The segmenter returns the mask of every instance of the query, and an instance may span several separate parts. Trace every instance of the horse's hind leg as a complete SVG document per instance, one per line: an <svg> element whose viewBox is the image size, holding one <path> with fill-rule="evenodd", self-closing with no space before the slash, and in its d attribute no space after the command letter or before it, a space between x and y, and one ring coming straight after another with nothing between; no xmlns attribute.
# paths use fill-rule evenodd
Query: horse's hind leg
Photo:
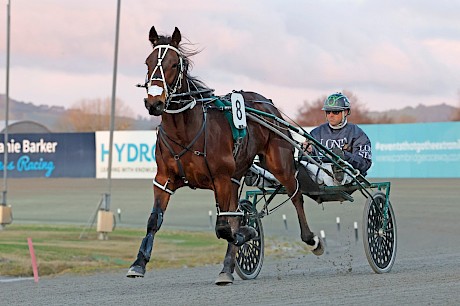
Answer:
<svg viewBox="0 0 460 306"><path fill-rule="evenodd" d="M324 254L324 242L316 235L310 230L307 221L304 209L303 197L301 191L297 189L297 194L291 199L296 209L299 221L301 232L301 239L306 243L309 250L314 254L318 256ZM292 192L287 191L289 195L292 195Z"/></svg>
<svg viewBox="0 0 460 306"><path fill-rule="evenodd" d="M147 230L146 235L143 239L137 255L136 259L129 269L126 276L131 278L140 277L144 277L146 269L146 265L150 260L155 235L162 225L164 212L166 209L170 196L171 195L155 187L154 190L154 205L151 213L148 220L147 225Z"/></svg>
<svg viewBox="0 0 460 306"><path fill-rule="evenodd" d="M322 255L324 251L324 244L320 238L311 231L308 225L304 209L303 197L294 172L296 171L291 147L285 146L288 144L283 141L277 140L281 143L278 145L270 145L265 156L265 163L268 169L279 181L286 189L288 196L292 197L291 200L295 207L300 225L301 235L301 239L306 243L309 250L316 255Z"/></svg>

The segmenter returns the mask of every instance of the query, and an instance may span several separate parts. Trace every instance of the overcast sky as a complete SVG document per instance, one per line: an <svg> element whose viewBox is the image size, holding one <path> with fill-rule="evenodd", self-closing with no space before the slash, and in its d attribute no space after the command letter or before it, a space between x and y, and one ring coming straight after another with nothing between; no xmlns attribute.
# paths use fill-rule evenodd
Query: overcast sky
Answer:
<svg viewBox="0 0 460 306"><path fill-rule="evenodd" d="M385 110L421 104L430 105L445 103L455 106L460 106L460 1L438 0L375 1L371 0L279 0L183 0L165 1L143 0L122 0L118 69L117 96L137 114L148 116L143 104L145 90L134 87L135 83L143 83L146 71L145 59L151 51L147 33L153 24L159 33L171 35L175 26L202 52L195 56L192 74L200 78L219 95L240 89L258 92L271 99L290 116L294 116L305 100L312 101L322 96L344 89L350 90L371 110ZM21 101L69 107L82 100L111 97L115 34L116 0L11 0L11 40L10 97ZM0 29L0 93L5 93L6 65L6 0L1 0Z"/></svg>

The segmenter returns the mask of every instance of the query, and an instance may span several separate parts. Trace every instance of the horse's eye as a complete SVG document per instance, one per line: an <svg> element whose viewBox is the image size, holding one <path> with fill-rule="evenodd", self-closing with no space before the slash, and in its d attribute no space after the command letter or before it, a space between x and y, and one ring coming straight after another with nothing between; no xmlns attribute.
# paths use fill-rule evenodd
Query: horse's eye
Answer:
<svg viewBox="0 0 460 306"><path fill-rule="evenodd" d="M173 69L177 69L178 65L177 63L173 64L172 67Z"/></svg>

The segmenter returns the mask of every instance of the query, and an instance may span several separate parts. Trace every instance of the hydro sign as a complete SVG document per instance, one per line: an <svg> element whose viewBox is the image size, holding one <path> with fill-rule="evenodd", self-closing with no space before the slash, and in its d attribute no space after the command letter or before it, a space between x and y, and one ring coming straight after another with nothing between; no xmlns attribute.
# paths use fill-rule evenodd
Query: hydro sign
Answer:
<svg viewBox="0 0 460 306"><path fill-rule="evenodd" d="M112 178L137 178L141 179L148 178L152 179L155 175L157 170L155 154L156 142L156 131L115 131L113 137L112 168ZM108 178L109 151L110 131L96 132L96 178Z"/></svg>

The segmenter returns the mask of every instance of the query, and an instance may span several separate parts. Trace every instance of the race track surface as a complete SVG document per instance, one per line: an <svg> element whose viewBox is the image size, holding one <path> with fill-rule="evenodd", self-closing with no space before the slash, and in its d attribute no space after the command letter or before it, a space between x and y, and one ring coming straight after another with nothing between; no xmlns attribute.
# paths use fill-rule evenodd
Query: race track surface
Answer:
<svg viewBox="0 0 460 306"><path fill-rule="evenodd" d="M37 285L30 279L11 282L0 281L0 305L212 305L402 305L458 305L460 296L460 240L459 236L460 196L460 179L423 180L392 179L391 199L398 227L398 247L396 261L391 272L384 274L375 274L368 265L362 244L361 227L364 198L358 194L354 203L326 203L323 207L306 198L307 217L311 228L318 233L321 229L326 232L327 253L320 257L295 253L284 258L267 258L258 279L247 281L240 280L236 274L234 285L222 287L215 286L214 281L221 269L220 265L172 270L148 271L144 279L127 279L125 270L114 273L85 276L61 276L53 278L41 278ZM92 180L11 180L9 198L13 208L16 223L85 223L96 207L106 183ZM165 217L164 228L177 228L210 231L208 210L214 211L212 196L209 192L184 189L174 195ZM123 209L121 226L144 227L151 204L151 183L144 180L113 182L112 210ZM299 241L299 231L293 206L287 203L279 211L263 219L266 240L273 238L289 241ZM354 221L359 223L359 241L355 240ZM340 231L337 230L336 217L341 218ZM284 213L288 221L287 230L282 219Z"/></svg>

